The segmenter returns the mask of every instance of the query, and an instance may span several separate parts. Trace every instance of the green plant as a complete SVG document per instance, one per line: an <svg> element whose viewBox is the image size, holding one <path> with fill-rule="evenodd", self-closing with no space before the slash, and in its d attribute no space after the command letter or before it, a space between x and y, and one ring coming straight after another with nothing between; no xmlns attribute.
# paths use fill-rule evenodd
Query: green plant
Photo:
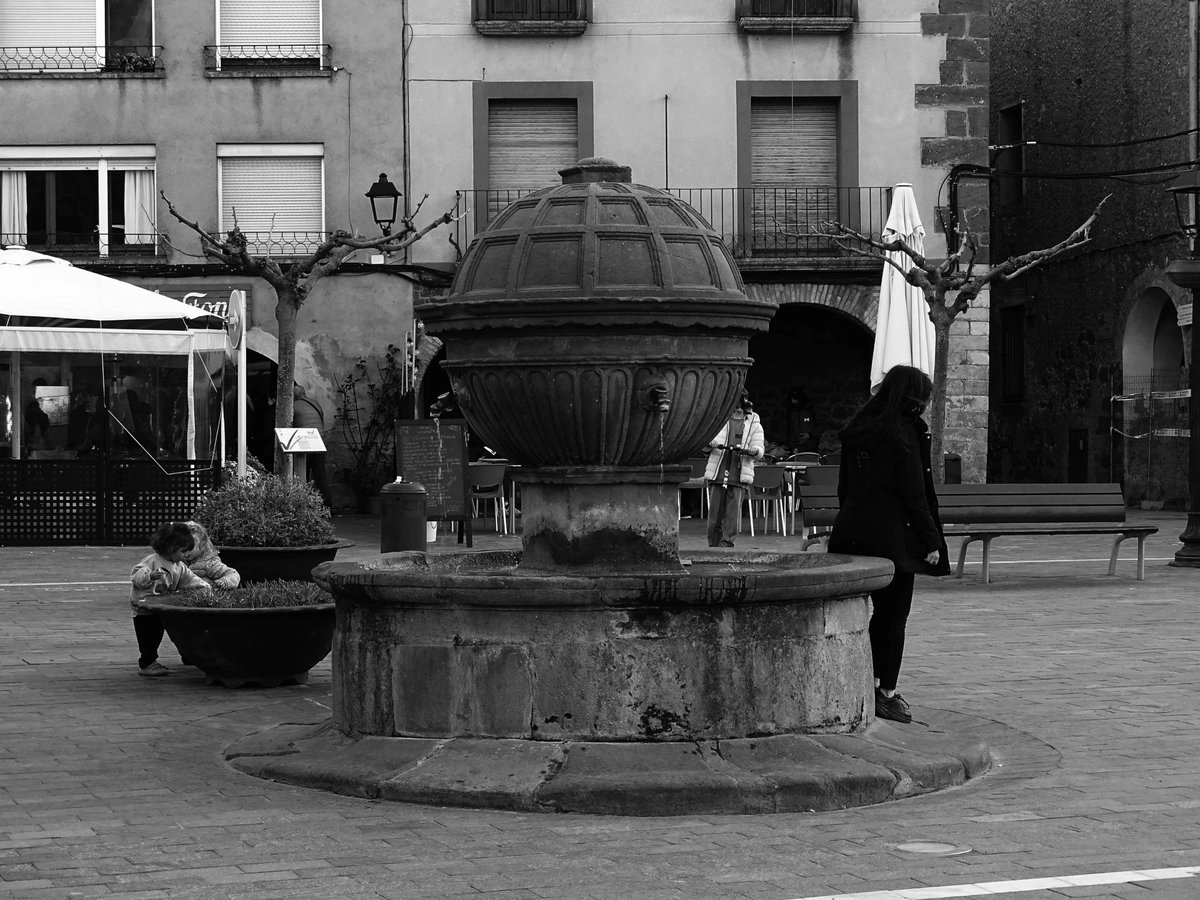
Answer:
<svg viewBox="0 0 1200 900"><path fill-rule="evenodd" d="M209 592L189 591L170 596L166 601L175 606L232 609L260 609L319 605L333 603L332 597L315 583L290 580L270 580L255 582L233 589L215 589Z"/></svg>
<svg viewBox="0 0 1200 900"><path fill-rule="evenodd" d="M305 483L275 475L255 475L240 479L234 479L205 494L192 516L205 526L214 545L244 547L294 547L319 545L335 540L330 512L317 492Z"/></svg>
<svg viewBox="0 0 1200 900"><path fill-rule="evenodd" d="M412 405L411 373L413 362L402 348L389 344L381 364L374 365L374 375L366 358L359 357L353 369L338 386L339 402L336 418L341 424L345 445L354 462L348 471L348 480L355 491L360 510L364 509L368 498L376 495L383 485L393 480L395 472L395 420L411 415Z"/></svg>

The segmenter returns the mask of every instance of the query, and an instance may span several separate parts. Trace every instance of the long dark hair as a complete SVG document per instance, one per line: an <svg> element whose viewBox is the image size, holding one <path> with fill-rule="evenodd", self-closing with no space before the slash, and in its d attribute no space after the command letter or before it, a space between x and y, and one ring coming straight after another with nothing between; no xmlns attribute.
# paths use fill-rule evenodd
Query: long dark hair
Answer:
<svg viewBox="0 0 1200 900"><path fill-rule="evenodd" d="M898 449L907 449L911 443L906 437L905 422L916 422L932 394L931 378L918 368L898 365L888 370L881 383L878 391L851 419L844 431L867 437L879 436Z"/></svg>

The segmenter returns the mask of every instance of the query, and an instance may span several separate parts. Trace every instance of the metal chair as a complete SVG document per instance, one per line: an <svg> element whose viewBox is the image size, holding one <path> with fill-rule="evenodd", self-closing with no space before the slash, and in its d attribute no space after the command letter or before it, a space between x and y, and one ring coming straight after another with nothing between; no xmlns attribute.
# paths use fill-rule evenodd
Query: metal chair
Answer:
<svg viewBox="0 0 1200 900"><path fill-rule="evenodd" d="M836 487L839 480L840 466L836 465L809 466L805 472L805 480L808 485L831 485ZM829 529L824 530L819 536L805 523L802 502L802 496L798 490L797 495L797 501L801 506L801 514L802 532L805 539L805 546L819 537L827 538ZM796 532L793 525L793 534Z"/></svg>
<svg viewBox="0 0 1200 900"><path fill-rule="evenodd" d="M505 494L505 471L507 467L505 463L473 463L468 466L468 473L473 516L480 516L480 504L486 504L487 500L492 500L494 526L497 532L509 534L507 506Z"/></svg>
<svg viewBox="0 0 1200 900"><path fill-rule="evenodd" d="M689 480L682 483L679 488L679 505L682 512L683 490L700 490L700 514L703 519L707 514L708 499L707 483L704 476L707 463L707 457L694 457L687 460L691 468L691 474Z"/></svg>
<svg viewBox="0 0 1200 900"><path fill-rule="evenodd" d="M770 513L774 511L777 533L786 535L785 498L784 481L787 471L783 466L759 465L754 469L754 481L747 494L750 501L751 521L751 534L754 534L753 523L755 504L762 504L763 514L763 529L765 535L769 532Z"/></svg>

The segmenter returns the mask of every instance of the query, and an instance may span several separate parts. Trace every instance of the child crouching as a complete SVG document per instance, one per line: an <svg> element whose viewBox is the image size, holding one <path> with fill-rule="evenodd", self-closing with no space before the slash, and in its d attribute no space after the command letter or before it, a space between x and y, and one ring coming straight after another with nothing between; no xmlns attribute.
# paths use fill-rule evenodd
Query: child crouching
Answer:
<svg viewBox="0 0 1200 900"><path fill-rule="evenodd" d="M186 523L194 542L192 549L186 552L183 558L193 573L201 578L209 585L216 588L232 589L240 586L240 575L237 570L224 564L212 543L204 526L195 520Z"/></svg>
<svg viewBox="0 0 1200 900"><path fill-rule="evenodd" d="M195 575L183 561L184 554L193 547L194 540L186 524L182 522L170 522L160 527L150 542L155 552L141 560L132 568L130 601L134 612L134 627L139 649L139 675L152 677L168 675L169 669L157 662L158 650L164 635L164 626L153 610L146 607L145 602L154 596L188 590L211 590L210 586L202 579Z"/></svg>

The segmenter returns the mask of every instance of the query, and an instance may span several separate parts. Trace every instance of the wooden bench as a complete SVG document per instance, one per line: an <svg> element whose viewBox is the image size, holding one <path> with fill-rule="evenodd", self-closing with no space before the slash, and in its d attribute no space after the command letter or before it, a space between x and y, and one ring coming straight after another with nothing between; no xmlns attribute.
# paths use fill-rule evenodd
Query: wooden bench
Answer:
<svg viewBox="0 0 1200 900"><path fill-rule="evenodd" d="M990 550L992 540L1000 536L1023 535L1076 535L1099 534L1114 536L1107 574L1115 576L1120 544L1131 537L1137 540L1137 580L1145 580L1145 539L1159 530L1154 526L1132 524L1125 521L1126 508L1120 484L1007 484L943 485L938 490L940 513L947 537L962 537L955 575L962 578L968 546L977 541L982 543L982 583L990 582ZM805 528L831 528L839 507L836 484L812 484L799 487ZM805 547L821 537L811 536L806 539Z"/></svg>

